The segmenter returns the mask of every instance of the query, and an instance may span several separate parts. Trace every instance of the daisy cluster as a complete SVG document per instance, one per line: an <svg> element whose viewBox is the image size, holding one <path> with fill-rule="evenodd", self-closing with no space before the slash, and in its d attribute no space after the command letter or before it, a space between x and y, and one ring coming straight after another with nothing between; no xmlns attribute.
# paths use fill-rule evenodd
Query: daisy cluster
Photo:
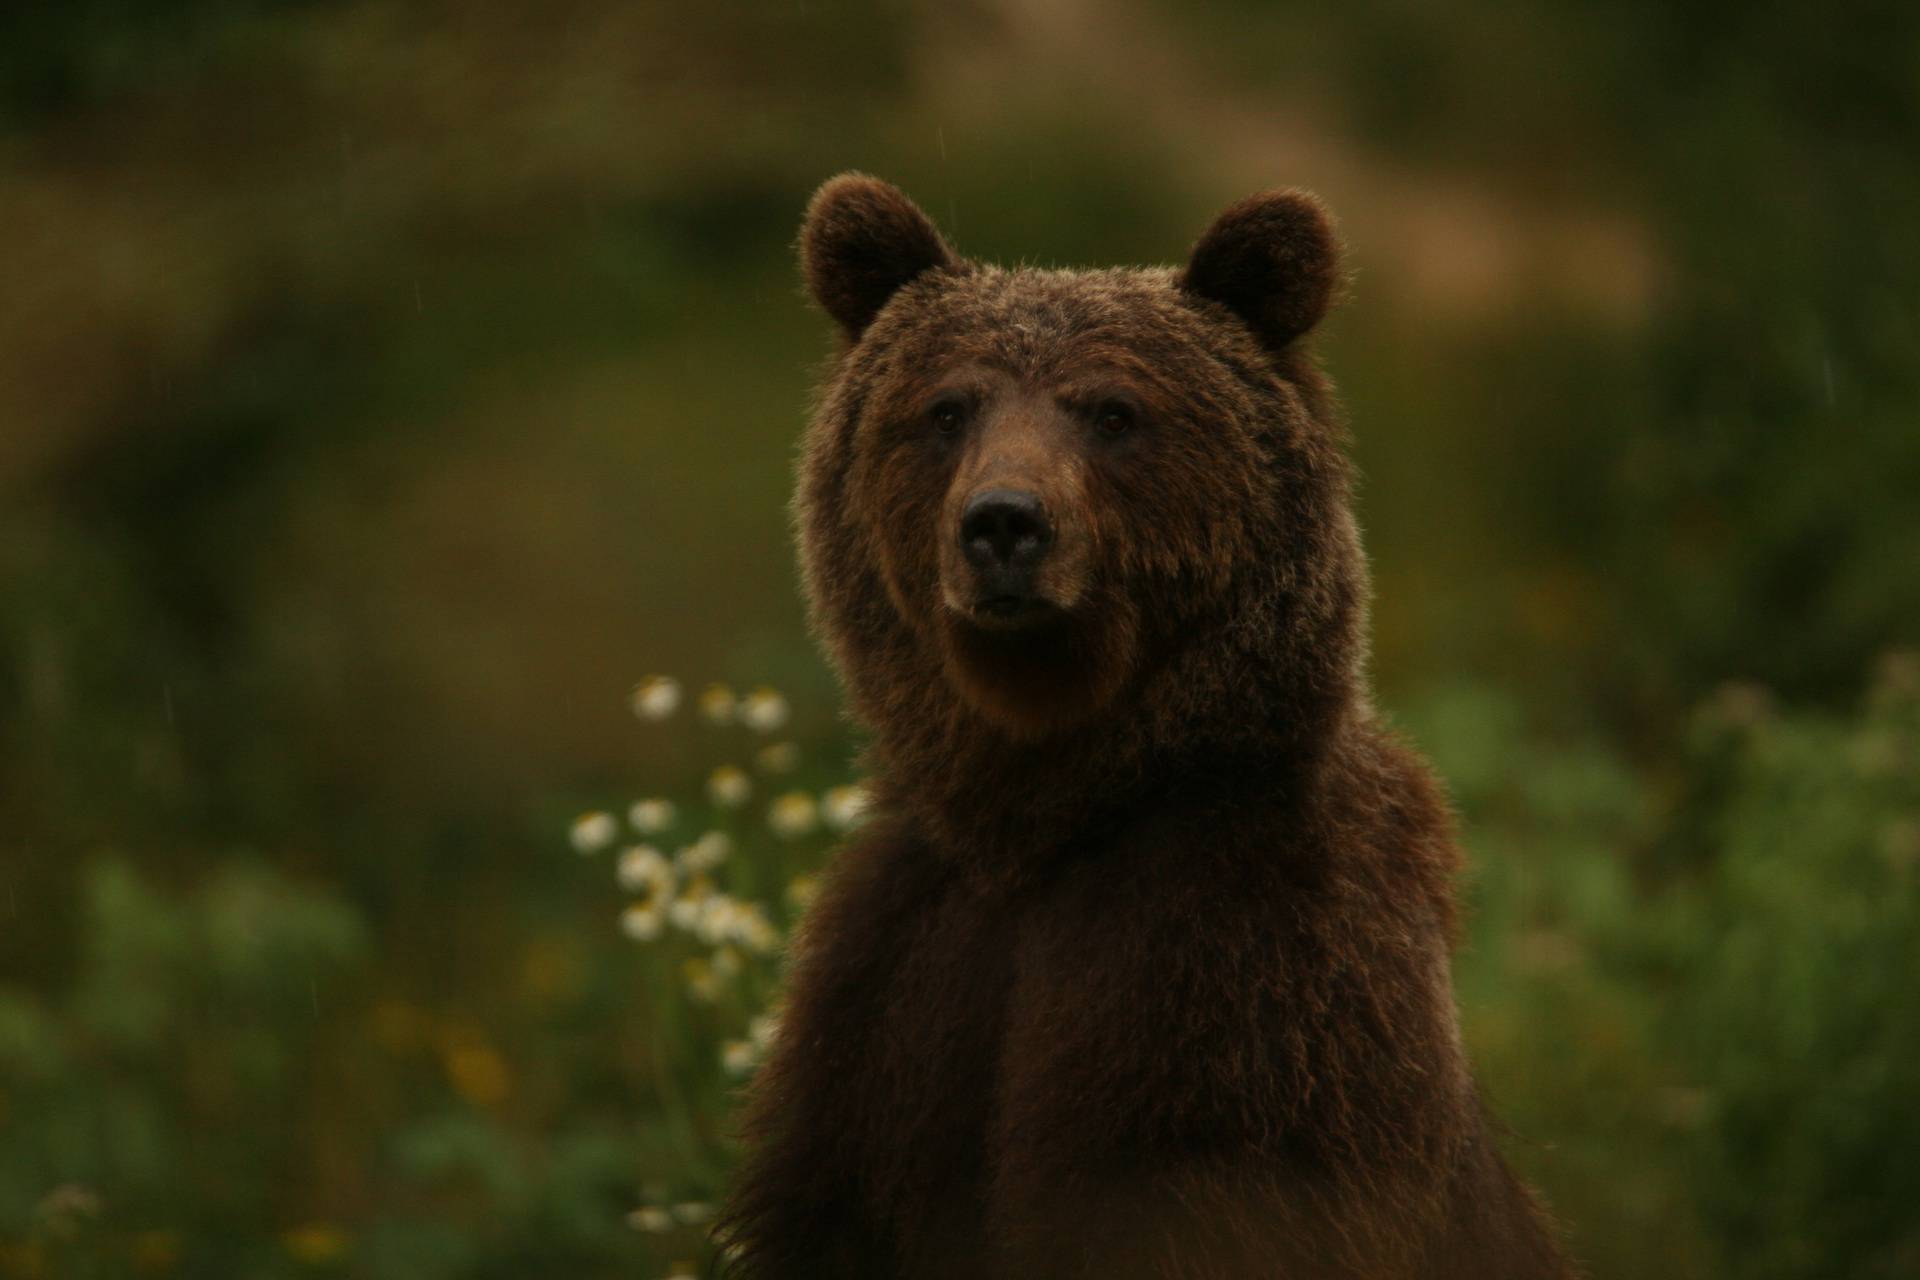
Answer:
<svg viewBox="0 0 1920 1280"><path fill-rule="evenodd" d="M762 956L777 949L782 939L764 905L735 897L724 889L722 871L735 852L735 836L720 827L709 828L668 854L666 840L683 826L678 805L666 797L644 797L629 804L622 819L608 810L584 813L573 822L570 841L581 855L595 855L622 844L615 861L615 878L631 898L619 918L624 933L639 942L653 942L672 926L717 950L709 963L690 972L690 987L700 996L707 980L739 965L736 947ZM782 774L791 774L801 762L798 746L778 739L753 750L751 768L729 762L713 768L706 780L705 794L717 814L747 813L759 791L773 792L764 807L764 830L780 840L797 840L824 829L842 834L859 824L868 802L863 788L853 785L834 786L821 793L777 786ZM722 683L707 686L694 701L698 715L712 725L738 724L767 737L784 728L791 714L785 697L765 685L741 696ZM672 719L685 701L681 685L671 677L653 675L636 686L629 700L634 713L646 722ZM789 899L802 908L811 883L802 877L789 885Z"/></svg>
<svg viewBox="0 0 1920 1280"><path fill-rule="evenodd" d="M765 685L744 693L716 683L692 695L673 677L652 676L635 686L628 703L636 718L653 725L682 719L709 729L745 729L745 736L717 732L732 759L710 769L699 788L678 796L648 795L574 819L569 842L582 856L607 857L623 901L617 920L622 933L648 950L652 971L681 1014L658 1010L675 1043L701 1044L709 1080L736 1080L754 1071L777 1034L777 1017L767 1008L785 938L782 923L802 913L815 891L811 874L787 875L777 868L814 865L821 847L814 839L849 832L864 818L868 794L856 784L815 789L794 785L804 763L799 745L780 736L791 718L788 700ZM643 1204L629 1215L631 1225L647 1234L668 1236L703 1222L708 1208L700 1201Z"/></svg>

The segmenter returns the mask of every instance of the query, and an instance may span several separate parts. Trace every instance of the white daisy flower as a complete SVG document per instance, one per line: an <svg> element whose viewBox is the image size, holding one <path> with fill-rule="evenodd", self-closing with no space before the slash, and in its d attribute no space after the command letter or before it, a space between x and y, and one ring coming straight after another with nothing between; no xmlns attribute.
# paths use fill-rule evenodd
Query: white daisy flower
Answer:
<svg viewBox="0 0 1920 1280"><path fill-rule="evenodd" d="M664 1207L648 1205L634 1209L626 1215L626 1220L629 1226L637 1230L658 1234L672 1230L676 1225L674 1215Z"/></svg>
<svg viewBox="0 0 1920 1280"><path fill-rule="evenodd" d="M654 675L643 679L630 693L630 706L636 716L644 720L660 722L670 717L679 707L682 697L682 690L678 681L668 676Z"/></svg>
<svg viewBox="0 0 1920 1280"><path fill-rule="evenodd" d="M693 842L679 850L675 856L675 861L684 874L696 875L712 871L726 861L732 851L732 840L724 831L710 830Z"/></svg>
<svg viewBox="0 0 1920 1280"><path fill-rule="evenodd" d="M636 941L651 941L659 937L662 931L665 917L665 903L657 897L632 904L621 911L620 926L625 935Z"/></svg>
<svg viewBox="0 0 1920 1280"><path fill-rule="evenodd" d="M622 888L635 892L648 889L660 890L671 886L674 878L673 866L658 849L651 845L641 844L628 847L623 851L616 865L616 879Z"/></svg>
<svg viewBox="0 0 1920 1280"><path fill-rule="evenodd" d="M675 805L665 798L644 798L633 803L628 810L628 821L633 829L642 834L658 834L673 825L676 814Z"/></svg>
<svg viewBox="0 0 1920 1280"><path fill-rule="evenodd" d="M697 874L689 878L668 908L668 915L673 924L684 930L691 931L697 928L702 917L705 901L716 892L711 880L705 874Z"/></svg>
<svg viewBox="0 0 1920 1280"><path fill-rule="evenodd" d="M864 817L870 802L870 796L864 787L856 784L833 787L822 797L821 810L826 823L836 831L844 832L852 829L859 824Z"/></svg>
<svg viewBox="0 0 1920 1280"><path fill-rule="evenodd" d="M713 946L734 938L741 908L740 903L724 893L714 893L704 900L692 931L704 942Z"/></svg>
<svg viewBox="0 0 1920 1280"><path fill-rule="evenodd" d="M784 839L794 839L807 834L817 827L819 819L818 807L812 795L804 791L795 790L782 795L771 806L768 817L769 824L776 835Z"/></svg>
<svg viewBox="0 0 1920 1280"><path fill-rule="evenodd" d="M746 1040L728 1040L723 1044L721 1052L721 1062L724 1070L729 1074L735 1076L745 1076L753 1070L758 1055L753 1044Z"/></svg>
<svg viewBox="0 0 1920 1280"><path fill-rule="evenodd" d="M618 833L617 823L611 814L601 811L584 813L573 822L570 832L570 840L574 848L581 854L592 854L604 848L614 840Z"/></svg>
<svg viewBox="0 0 1920 1280"><path fill-rule="evenodd" d="M762 908L756 903L737 904L731 925L733 937L755 954L767 954L778 948L780 941L779 931L767 918Z"/></svg>
<svg viewBox="0 0 1920 1280"><path fill-rule="evenodd" d="M739 704L738 713L740 721L752 730L762 733L774 732L786 724L790 715L789 705L782 695L770 687L760 686L747 695Z"/></svg>
<svg viewBox="0 0 1920 1280"><path fill-rule="evenodd" d="M748 1038L759 1050L764 1051L770 1047L778 1031L779 1021L776 1014L768 1013L755 1016L749 1021Z"/></svg>

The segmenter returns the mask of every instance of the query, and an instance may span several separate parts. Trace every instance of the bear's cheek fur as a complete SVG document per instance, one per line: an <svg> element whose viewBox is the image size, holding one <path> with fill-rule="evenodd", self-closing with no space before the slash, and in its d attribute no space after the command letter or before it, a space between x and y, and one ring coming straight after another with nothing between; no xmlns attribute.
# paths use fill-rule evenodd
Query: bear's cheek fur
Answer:
<svg viewBox="0 0 1920 1280"><path fill-rule="evenodd" d="M940 528L946 490L946 468L938 460L936 452L923 444L891 442L872 438L863 441L852 466L850 495L854 509L867 513L865 541L896 613L927 643L937 634L941 577Z"/></svg>
<svg viewBox="0 0 1920 1280"><path fill-rule="evenodd" d="M1150 452L1134 464L1104 469L1090 501L1092 508L1106 515L1098 532L1117 593L1137 606L1145 644L1156 650L1191 637L1193 626L1214 617L1234 590L1234 582L1280 545L1273 531L1276 496L1267 480L1269 469L1258 448L1230 423L1157 423Z"/></svg>

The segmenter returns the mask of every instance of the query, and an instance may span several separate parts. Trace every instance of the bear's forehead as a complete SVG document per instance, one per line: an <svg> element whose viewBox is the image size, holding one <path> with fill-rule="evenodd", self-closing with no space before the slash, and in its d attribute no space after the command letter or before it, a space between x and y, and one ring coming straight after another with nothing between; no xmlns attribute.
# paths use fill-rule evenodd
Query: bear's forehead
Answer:
<svg viewBox="0 0 1920 1280"><path fill-rule="evenodd" d="M1090 270L985 268L950 277L934 308L945 322L980 330L1028 330L1066 334L1087 328L1122 325L1131 320L1163 317L1178 304L1171 271L1161 269L1121 268Z"/></svg>
<svg viewBox="0 0 1920 1280"><path fill-rule="evenodd" d="M890 308L900 339L899 354L908 366L974 360L1019 372L1040 372L1100 357L1171 355L1213 345L1218 324L1189 305L1176 287L1173 270L1166 268L1122 268L1085 270L986 268L932 279L905 308Z"/></svg>

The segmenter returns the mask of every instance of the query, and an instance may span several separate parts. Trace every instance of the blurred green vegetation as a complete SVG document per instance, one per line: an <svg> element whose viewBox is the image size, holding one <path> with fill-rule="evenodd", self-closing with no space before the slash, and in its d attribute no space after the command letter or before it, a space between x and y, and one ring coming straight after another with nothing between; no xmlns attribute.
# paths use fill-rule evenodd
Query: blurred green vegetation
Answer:
<svg viewBox="0 0 1920 1280"><path fill-rule="evenodd" d="M727 1159L724 1060L765 996L772 971L754 955L725 995L694 999L686 962L713 957L676 934L637 944L608 859L568 849L572 815L671 796L687 829L719 824L734 840L725 889L790 912L782 886L825 854L818 832L792 842L765 830L767 787L831 785L849 756L830 681L804 637L787 544L787 471L826 328L802 304L788 252L799 208L828 174L857 166L895 178L947 227L965 252L1059 264L1172 260L1231 198L1287 182L1321 190L1343 216L1356 273L1323 346L1351 409L1380 600L1375 611L1381 699L1434 756L1457 790L1476 910L1458 969L1466 1031L1516 1157L1566 1220L1595 1276L1920 1276L1920 10L1854 2L1822 7L350 0L25 5L0 13L0 1276L663 1275L677 1260L704 1266L694 1222L628 1223L635 1210L710 1201ZM636 724L624 691L647 671L786 690L801 771L759 787L744 810L713 808L703 781L716 763L749 763L746 730Z"/></svg>

